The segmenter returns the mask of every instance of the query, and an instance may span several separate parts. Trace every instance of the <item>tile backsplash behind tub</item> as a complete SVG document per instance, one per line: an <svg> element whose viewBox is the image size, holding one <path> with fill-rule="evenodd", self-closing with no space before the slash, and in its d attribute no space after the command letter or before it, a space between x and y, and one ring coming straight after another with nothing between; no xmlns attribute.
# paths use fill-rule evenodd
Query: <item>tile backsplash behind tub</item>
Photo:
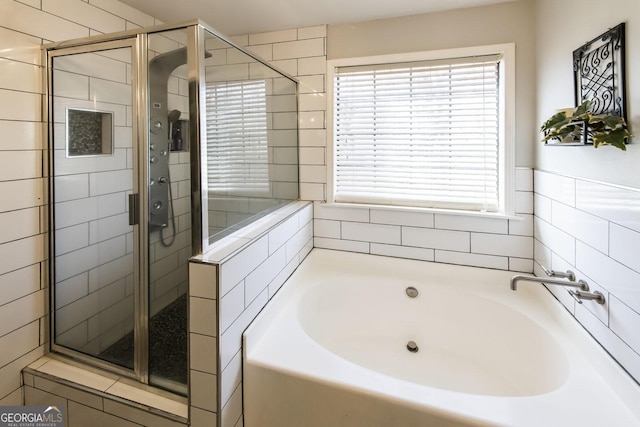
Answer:
<svg viewBox="0 0 640 427"><path fill-rule="evenodd" d="M554 287L550 289L569 311L631 375L640 383L640 336L638 329L640 318L640 256L640 189L622 187L535 170L535 273L539 276L544 276L541 266L563 271L569 269L575 272L577 278L587 281L592 291L601 291L605 296L607 304L599 305L589 301L579 304L563 289Z"/></svg>
<svg viewBox="0 0 640 427"><path fill-rule="evenodd" d="M317 201L314 205L314 246L318 247L454 264L523 272L533 272L533 171L528 168L516 168L516 214L519 218L511 219L451 214L444 212L403 211L394 209L351 207L344 205L331 206Z"/></svg>

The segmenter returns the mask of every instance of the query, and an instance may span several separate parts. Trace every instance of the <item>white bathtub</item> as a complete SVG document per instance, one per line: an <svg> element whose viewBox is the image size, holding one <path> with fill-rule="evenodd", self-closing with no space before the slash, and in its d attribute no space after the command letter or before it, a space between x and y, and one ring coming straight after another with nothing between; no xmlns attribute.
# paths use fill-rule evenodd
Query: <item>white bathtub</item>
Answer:
<svg viewBox="0 0 640 427"><path fill-rule="evenodd" d="M243 374L245 427L422 426L640 426L640 389L540 284L521 283L516 293L508 288L513 273L315 249L245 333ZM420 293L411 299L405 291L410 285ZM419 351L411 353L406 344L416 342Z"/></svg>

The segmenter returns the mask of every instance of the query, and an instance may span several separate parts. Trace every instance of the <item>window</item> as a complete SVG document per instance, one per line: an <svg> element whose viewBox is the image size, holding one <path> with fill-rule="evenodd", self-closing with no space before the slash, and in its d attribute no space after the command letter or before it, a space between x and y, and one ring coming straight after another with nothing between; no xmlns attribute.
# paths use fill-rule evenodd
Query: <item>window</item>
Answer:
<svg viewBox="0 0 640 427"><path fill-rule="evenodd" d="M210 192L221 194L263 193L269 191L266 89L265 80L253 81L210 83L206 89L208 188Z"/></svg>
<svg viewBox="0 0 640 427"><path fill-rule="evenodd" d="M508 212L506 163L508 150L505 132L505 54L502 48L479 54L452 56L446 59L420 59L413 55L407 60L388 61L388 57L367 58L333 62L330 67L333 86L333 157L332 177L333 202L395 205L493 212Z"/></svg>

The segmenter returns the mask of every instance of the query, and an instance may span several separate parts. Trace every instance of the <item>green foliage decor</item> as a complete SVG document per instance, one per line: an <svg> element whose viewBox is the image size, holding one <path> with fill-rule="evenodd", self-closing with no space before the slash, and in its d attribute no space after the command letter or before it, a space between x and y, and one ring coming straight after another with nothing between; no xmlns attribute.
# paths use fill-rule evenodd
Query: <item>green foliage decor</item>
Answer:
<svg viewBox="0 0 640 427"><path fill-rule="evenodd" d="M593 141L594 148L597 148L602 145L610 145L626 152L625 140L633 136L628 129L626 122L623 117L609 114L595 114L591 112L591 101L586 101L577 107L569 114L565 111L561 111L555 114L542 125L540 131L544 134L543 142L554 140L562 143L579 141L584 138L588 138ZM586 124L586 136L582 131Z"/></svg>

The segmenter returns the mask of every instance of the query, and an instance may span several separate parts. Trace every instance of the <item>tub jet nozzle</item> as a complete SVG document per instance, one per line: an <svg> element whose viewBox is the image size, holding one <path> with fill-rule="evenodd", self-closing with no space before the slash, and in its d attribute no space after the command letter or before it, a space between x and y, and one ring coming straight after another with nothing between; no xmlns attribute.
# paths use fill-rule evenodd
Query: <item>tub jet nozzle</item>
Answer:
<svg viewBox="0 0 640 427"><path fill-rule="evenodd" d="M406 288L406 294L411 298L415 298L417 297L419 293L417 289L415 287L411 286L410 286Z"/></svg>
<svg viewBox="0 0 640 427"><path fill-rule="evenodd" d="M406 346L409 351L413 353L414 353L418 352L418 345L413 341L409 341Z"/></svg>

